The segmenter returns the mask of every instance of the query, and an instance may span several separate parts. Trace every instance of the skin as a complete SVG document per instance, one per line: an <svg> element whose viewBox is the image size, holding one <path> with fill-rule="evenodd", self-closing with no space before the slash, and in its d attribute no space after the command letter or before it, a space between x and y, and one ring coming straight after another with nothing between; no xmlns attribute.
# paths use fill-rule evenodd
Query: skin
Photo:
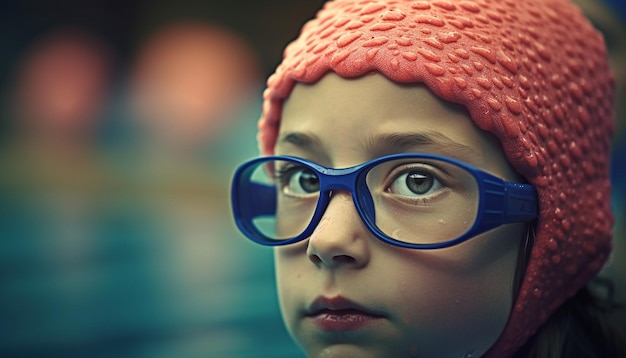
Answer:
<svg viewBox="0 0 626 358"><path fill-rule="evenodd" d="M497 340L508 318L513 299L513 284L520 242L524 234L524 224L505 225L451 248L432 250L415 250L399 248L382 242L374 237L360 220L349 193L336 191L319 225L310 238L299 243L277 248L275 254L278 291L283 318L290 333L309 357L462 357L471 352L473 357L481 356ZM476 128L463 107L442 101L422 85L401 85L388 80L380 74L372 74L356 79L344 79L330 72L314 85L298 84L285 102L276 150L277 154L299 156L330 167L348 167L388 154L406 152L428 152L456 158L510 181L521 180L506 161L496 141L487 133ZM344 297L382 316L371 324L349 331L323 331L306 314L313 301L320 296L328 298ZM426 134L438 139L439 144L408 143L383 143L379 139L387 134Z"/></svg>

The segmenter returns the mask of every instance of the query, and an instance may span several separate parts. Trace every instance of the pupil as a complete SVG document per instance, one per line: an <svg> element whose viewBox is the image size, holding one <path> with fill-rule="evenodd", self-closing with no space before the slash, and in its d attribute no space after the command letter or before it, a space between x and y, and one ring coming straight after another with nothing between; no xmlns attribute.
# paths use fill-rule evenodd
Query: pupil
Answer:
<svg viewBox="0 0 626 358"><path fill-rule="evenodd" d="M434 182L432 176L422 174L417 172L413 172L407 175L406 183L408 188L413 192L417 194L424 194L428 192L433 186Z"/></svg>
<svg viewBox="0 0 626 358"><path fill-rule="evenodd" d="M310 172L305 171L301 173L299 180L301 187L307 192L314 192L319 190L319 181L316 175Z"/></svg>

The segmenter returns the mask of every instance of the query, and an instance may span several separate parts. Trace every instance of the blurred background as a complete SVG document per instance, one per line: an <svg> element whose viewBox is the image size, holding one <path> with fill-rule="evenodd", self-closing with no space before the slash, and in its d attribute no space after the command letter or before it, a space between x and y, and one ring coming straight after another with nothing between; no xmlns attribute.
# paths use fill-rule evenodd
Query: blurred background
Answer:
<svg viewBox="0 0 626 358"><path fill-rule="evenodd" d="M233 228L228 194L230 177L238 163L257 155L256 128L264 82L281 60L283 47L297 35L302 24L322 6L322 0L295 1L285 0L228 2L224 1L56 0L4 0L0 16L0 357L302 357L287 335L280 318L274 284L271 250L250 243ZM626 155L624 96L626 42L623 1L578 1L607 38L620 87L614 166L617 252L624 256L624 213L626 173L620 162ZM605 274L623 281L625 260L612 260ZM624 296L623 285L618 285L618 295Z"/></svg>
<svg viewBox="0 0 626 358"><path fill-rule="evenodd" d="M256 123L260 115L263 83L281 59L282 48L297 35L301 24L313 15L322 1L276 1L264 5L260 2L72 0L48 1L3 1L0 24L0 357L300 357L282 325L275 293L271 250L248 242L235 229L230 216L229 181L235 167L244 160L257 155Z"/></svg>

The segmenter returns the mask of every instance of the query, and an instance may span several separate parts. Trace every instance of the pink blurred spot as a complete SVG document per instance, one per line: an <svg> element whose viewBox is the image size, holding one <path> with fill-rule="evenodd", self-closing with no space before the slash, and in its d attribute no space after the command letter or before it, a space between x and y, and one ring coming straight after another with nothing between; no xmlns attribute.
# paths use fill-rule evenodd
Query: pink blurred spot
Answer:
<svg viewBox="0 0 626 358"><path fill-rule="evenodd" d="M82 141L91 139L96 125L101 118L110 81L112 66L112 54L104 44L82 32L66 30L60 30L49 34L38 41L26 52L19 66L15 84L14 113L20 139L32 139L43 142Z"/></svg>
<svg viewBox="0 0 626 358"><path fill-rule="evenodd" d="M257 60L247 43L241 38L229 30L202 23L180 22L160 29L148 39L139 53L131 77L131 105L137 120L146 132L148 139L176 145L197 146L216 136L237 107L259 84L259 73Z"/></svg>

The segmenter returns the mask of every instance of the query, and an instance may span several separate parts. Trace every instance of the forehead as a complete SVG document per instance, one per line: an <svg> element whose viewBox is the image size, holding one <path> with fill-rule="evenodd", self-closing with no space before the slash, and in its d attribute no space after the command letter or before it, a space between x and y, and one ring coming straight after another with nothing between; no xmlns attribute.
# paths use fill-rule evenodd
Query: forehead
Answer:
<svg viewBox="0 0 626 358"><path fill-rule="evenodd" d="M485 144L487 134L476 128L466 111L462 106L443 101L434 95L425 86L417 84L403 85L390 81L380 74L371 74L355 79L344 79L330 72L315 84L297 84L284 105L277 148L281 152L286 144L293 145L292 141L285 143L284 139L293 134L307 134L299 137L307 139L297 144L315 145L317 149L327 152L347 150L357 151L376 150L372 146L379 136L397 135L411 133L442 138L446 137L453 141L481 152Z"/></svg>
<svg viewBox="0 0 626 358"><path fill-rule="evenodd" d="M391 118L402 117L418 117L452 116L471 121L464 107L442 100L436 96L425 86L421 84L402 84L391 81L379 73L371 73L362 77L349 79L343 78L330 71L318 81L312 84L298 83L285 101L282 120L284 125L298 125L298 123L286 123L295 112L300 117L304 112L319 119L335 116L338 121L341 116L341 122L352 121L364 121L372 117L387 117ZM393 125L392 119L379 123L387 125Z"/></svg>

